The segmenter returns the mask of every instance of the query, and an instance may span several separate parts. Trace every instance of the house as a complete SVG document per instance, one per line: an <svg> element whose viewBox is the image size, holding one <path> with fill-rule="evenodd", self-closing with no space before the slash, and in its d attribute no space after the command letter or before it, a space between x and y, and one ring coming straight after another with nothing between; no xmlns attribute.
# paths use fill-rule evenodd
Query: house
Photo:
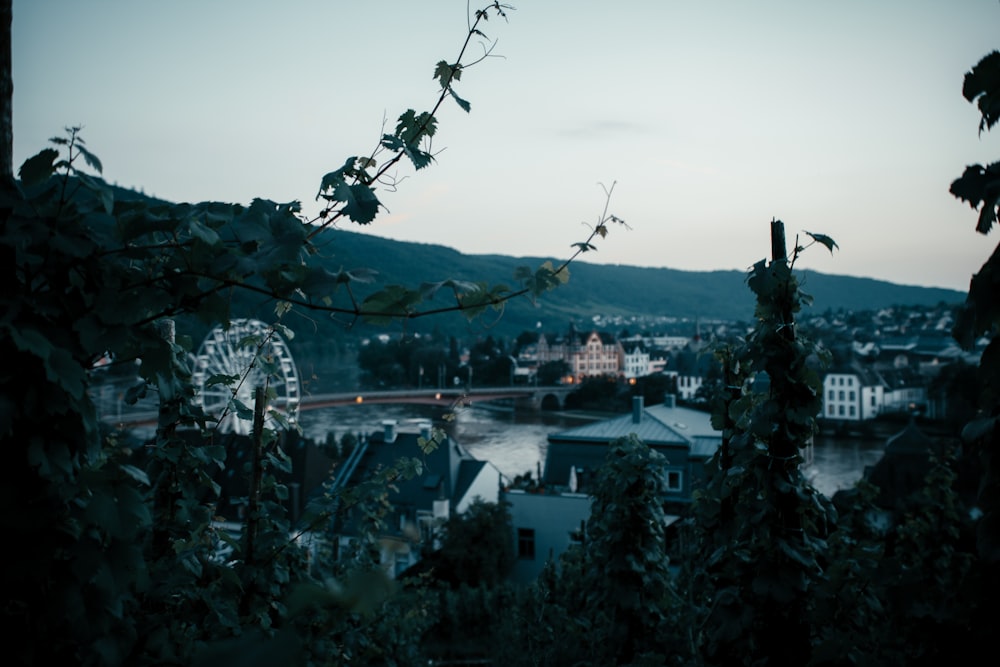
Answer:
<svg viewBox="0 0 1000 667"><path fill-rule="evenodd" d="M563 489L549 488L542 490L528 491L521 489L508 489L503 492L503 501L508 504L513 526L516 559L510 575L512 582L524 584L534 581L547 563L558 558L572 545L581 543L591 511L592 499L586 494Z"/></svg>
<svg viewBox="0 0 1000 667"><path fill-rule="evenodd" d="M917 407L924 407L927 402L927 390L928 378L910 366L896 369L888 369L879 372L885 386L882 413L910 413Z"/></svg>
<svg viewBox="0 0 1000 667"><path fill-rule="evenodd" d="M668 462L666 469L666 501L689 504L692 492L704 479L703 465L715 452L721 443L721 433L712 427L710 413L677 406L675 396L667 395L663 404L646 407L641 396L633 397L633 408L630 414L585 425L549 436L543 479L545 485L564 486L574 491L585 491L588 480L603 463L608 443L614 440L634 433L647 445L663 454Z"/></svg>
<svg viewBox="0 0 1000 667"><path fill-rule="evenodd" d="M541 334L533 352L536 356L538 365L553 361L566 361L574 380L578 382L587 377L617 376L622 372L624 352L622 346L613 335L594 331L582 336L572 329L565 337L551 337Z"/></svg>
<svg viewBox="0 0 1000 667"><path fill-rule="evenodd" d="M642 377L650 374L651 364L650 352L641 341L627 343L623 345L623 364L624 376L626 380Z"/></svg>
<svg viewBox="0 0 1000 667"><path fill-rule="evenodd" d="M831 370L823 378L823 404L821 416L828 420L856 422L871 419L880 413L884 404L885 382L879 375L872 370L855 363Z"/></svg>
<svg viewBox="0 0 1000 667"><path fill-rule="evenodd" d="M580 340L570 351L567 361L573 374L579 381L586 377L616 376L621 372L624 353L620 343L610 334L595 331Z"/></svg>
<svg viewBox="0 0 1000 667"><path fill-rule="evenodd" d="M289 429L280 433L279 444L289 463L288 469L273 471L275 478L288 489L288 496L285 500L285 507L292 522L297 522L305 510L311 496L321 490L335 466L335 460L314 442ZM212 480L217 486L217 497L214 510L214 515L228 525L238 526L246 520L249 491L249 480L245 470L253 458L253 440L248 436L232 433L216 435L216 444L225 448L226 465L213 470ZM177 436L189 441L194 446L201 441L198 430L181 430Z"/></svg>
<svg viewBox="0 0 1000 667"><path fill-rule="evenodd" d="M400 426L395 420L385 420L382 429L363 438L338 470L333 484L334 490L370 479L375 473L394 465L401 458L417 458L423 463L423 473L411 479L396 481L389 490L390 515L385 520L384 531L380 536L382 546L381 563L392 578L419 561L422 549L435 547L435 537L440 526L453 514L461 514L478 498L487 502L498 502L502 475L495 466L472 456L454 440L447 436L433 451L424 454L418 441L431 439L431 424L425 421ZM334 528L335 549L338 555L347 553L358 534L358 516L350 514Z"/></svg>
<svg viewBox="0 0 1000 667"><path fill-rule="evenodd" d="M664 455L667 461L664 471L666 492L663 498L670 520L675 521L691 501L692 492L705 481L704 464L721 445L721 432L712 428L710 414L677 406L674 395L669 395L663 404L646 407L641 396L633 397L633 408L630 414L589 424L548 436L548 447L540 488L533 493L520 490L506 490L502 498L510 504L518 558L511 578L519 582L531 581L541 572L546 562L557 558L575 542L583 539L586 521L590 515L591 499L589 493L597 472L604 462L610 442L634 434L650 447Z"/></svg>
<svg viewBox="0 0 1000 667"><path fill-rule="evenodd" d="M675 352L671 369L676 377L677 394L681 400L691 402L695 399L706 378L714 361L712 355L704 353L700 339L696 339L683 349Z"/></svg>

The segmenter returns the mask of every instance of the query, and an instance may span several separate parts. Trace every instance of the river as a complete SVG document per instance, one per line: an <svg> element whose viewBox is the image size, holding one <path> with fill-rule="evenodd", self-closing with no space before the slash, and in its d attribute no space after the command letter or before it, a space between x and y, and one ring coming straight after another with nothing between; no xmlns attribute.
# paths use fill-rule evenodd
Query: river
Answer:
<svg viewBox="0 0 1000 667"><path fill-rule="evenodd" d="M416 420L429 420L441 427L474 457L488 461L510 480L529 471L535 477L540 466L544 466L548 435L589 423L590 419L554 413L512 412L469 407L458 408L452 421L444 421L446 411L432 406L363 404L303 411L298 417L305 436L323 442L331 432L338 440L346 433L370 433L380 429L383 420L395 420L400 424ZM827 437L818 437L814 449L814 462L808 473L818 491L829 497L839 489L850 488L861 477L866 466L873 464L879 459L884 447L884 440L858 440Z"/></svg>

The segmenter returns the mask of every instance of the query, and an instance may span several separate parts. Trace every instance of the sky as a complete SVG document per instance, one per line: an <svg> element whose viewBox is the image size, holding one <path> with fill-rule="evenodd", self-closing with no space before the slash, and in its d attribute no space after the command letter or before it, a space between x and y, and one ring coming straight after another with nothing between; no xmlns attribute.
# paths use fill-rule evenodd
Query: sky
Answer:
<svg viewBox="0 0 1000 667"><path fill-rule="evenodd" d="M369 226L342 223L343 228L395 239L444 245L466 253L566 259L606 209L623 220L582 261L688 270L745 269L770 255L770 221L783 220L789 245L809 232L832 236L839 249L808 248L796 262L800 269L962 291L998 244L995 237L975 233L976 212L949 194L949 185L969 165L1000 161L1000 129L978 134L979 111L960 95L964 74L1000 43L1000 0L757 0L511 1L506 20L493 16L470 46L470 58L490 55L466 70L454 89L472 105L470 114L450 102L439 112L434 165L417 172L405 166L394 172L397 183L377 191L386 210ZM368 155L406 109L430 110L440 89L432 77L437 61L454 62L465 38L470 6L465 0L283 0L13 0L14 170L67 126L81 125L88 148L102 159L106 180L175 202L300 201L310 217L321 209L315 198L323 175L354 155Z"/></svg>

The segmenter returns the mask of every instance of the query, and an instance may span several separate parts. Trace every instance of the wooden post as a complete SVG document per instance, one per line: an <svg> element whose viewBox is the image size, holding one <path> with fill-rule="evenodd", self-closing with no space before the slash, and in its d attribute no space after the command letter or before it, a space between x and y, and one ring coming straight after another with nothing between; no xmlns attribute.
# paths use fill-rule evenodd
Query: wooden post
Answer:
<svg viewBox="0 0 1000 667"><path fill-rule="evenodd" d="M771 253L772 261L785 261L787 256L784 225L782 221L778 220L772 219L771 224Z"/></svg>
<svg viewBox="0 0 1000 667"><path fill-rule="evenodd" d="M248 512L246 530L246 542L245 563L253 564L255 556L254 552L259 523L259 508L263 469L263 455L262 448L264 415L265 409L265 393L262 385L255 388L254 420L251 443L252 453L252 459L251 476L248 497Z"/></svg>
<svg viewBox="0 0 1000 667"><path fill-rule="evenodd" d="M172 397L165 398L160 391L158 403L157 444L162 445L165 440L173 436L177 425L173 417L174 413L171 408L171 401L176 399ZM158 335L169 345L173 345L176 338L176 325L174 320L170 319L157 320L155 324Z"/></svg>

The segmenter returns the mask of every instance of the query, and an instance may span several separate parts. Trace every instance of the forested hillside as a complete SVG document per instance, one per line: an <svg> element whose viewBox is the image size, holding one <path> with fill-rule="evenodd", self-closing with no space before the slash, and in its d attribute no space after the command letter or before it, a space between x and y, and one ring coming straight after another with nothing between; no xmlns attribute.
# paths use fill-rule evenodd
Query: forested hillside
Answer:
<svg viewBox="0 0 1000 667"><path fill-rule="evenodd" d="M536 308L526 298L507 303L502 319L494 325L500 333L515 334L542 322L545 328L562 329L571 320L583 321L596 314L611 315L743 320L752 318L753 306L744 271L728 270L700 272L618 265L605 265L576 261L570 269L570 282L542 297L543 308ZM329 230L318 245L332 250L328 261L330 270L377 266L380 272L373 287L439 281L448 276L457 280L481 280L495 283L509 280L518 265L536 266L547 258L494 255L466 255L444 246L394 241L359 232ZM872 279L803 272L804 291L815 298L811 310L874 310L894 305L931 305L963 302L964 294L955 290L900 285ZM481 329L491 320L470 325Z"/></svg>

